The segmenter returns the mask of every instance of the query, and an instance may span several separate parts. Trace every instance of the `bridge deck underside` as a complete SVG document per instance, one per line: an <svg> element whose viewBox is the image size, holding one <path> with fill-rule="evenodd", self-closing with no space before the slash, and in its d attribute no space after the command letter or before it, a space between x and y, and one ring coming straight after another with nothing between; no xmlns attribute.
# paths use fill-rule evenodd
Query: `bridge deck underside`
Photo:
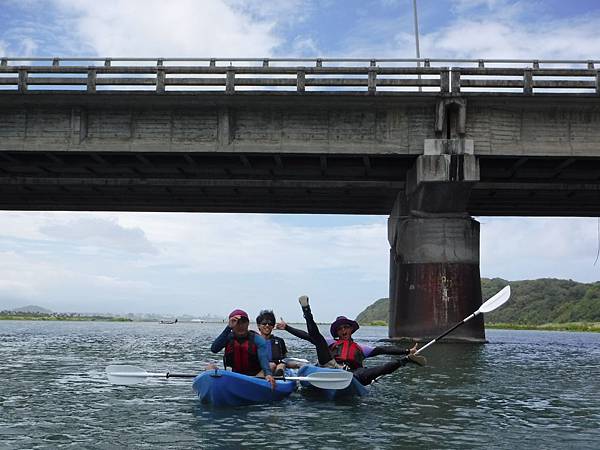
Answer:
<svg viewBox="0 0 600 450"><path fill-rule="evenodd" d="M296 213L389 214L397 194L404 190L407 171L414 165L415 155L373 155L209 153L156 153L132 152L122 153L56 152L5 152L0 152L0 208L6 210L91 210L234 212ZM481 181L475 185L467 208L472 215L553 216L600 216L600 159L589 158L507 157L480 156Z"/></svg>

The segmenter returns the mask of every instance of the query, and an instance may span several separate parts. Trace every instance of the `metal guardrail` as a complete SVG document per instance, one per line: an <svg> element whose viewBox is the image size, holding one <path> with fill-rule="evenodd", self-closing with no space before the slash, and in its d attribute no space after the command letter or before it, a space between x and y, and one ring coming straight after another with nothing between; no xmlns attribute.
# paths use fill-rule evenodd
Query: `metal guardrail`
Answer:
<svg viewBox="0 0 600 450"><path fill-rule="evenodd" d="M396 91L413 92L425 87L425 92L449 93L510 91L531 94L544 92L593 93L600 94L600 60L423 59L345 59L257 58L48 58L1 57L0 62L0 93L14 91L22 92L49 90L95 92L99 91L152 90L162 94L167 91L216 90L230 94L242 90L318 92L360 91L370 93ZM14 63L28 63L20 66Z"/></svg>

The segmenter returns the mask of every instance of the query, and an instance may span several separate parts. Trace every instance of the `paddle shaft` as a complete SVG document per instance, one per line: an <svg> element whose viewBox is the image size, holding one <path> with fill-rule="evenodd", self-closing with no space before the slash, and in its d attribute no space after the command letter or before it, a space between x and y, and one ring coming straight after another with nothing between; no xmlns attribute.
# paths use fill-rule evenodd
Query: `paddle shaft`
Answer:
<svg viewBox="0 0 600 450"><path fill-rule="evenodd" d="M458 323L451 328L440 335L416 351L415 354L418 354L424 350L456 329L480 313L481 312L477 311L466 318L462 321Z"/></svg>
<svg viewBox="0 0 600 450"><path fill-rule="evenodd" d="M149 378L153 377L158 378L194 378L198 376L198 374L174 373L169 372L163 373L141 372L137 373L125 372L111 372L111 375L115 376L137 378ZM288 380L309 381L313 378L310 377L300 377L292 376L288 377L282 376L272 377L277 380ZM257 376L257 378L265 378L261 376ZM313 377L314 379L318 379L320 377Z"/></svg>
<svg viewBox="0 0 600 450"><path fill-rule="evenodd" d="M415 352L416 355L459 327L474 317L481 313L485 313L493 311L505 303L510 297L510 286L506 286L481 305L479 309L462 321L458 323L451 328L440 335Z"/></svg>
<svg viewBox="0 0 600 450"><path fill-rule="evenodd" d="M108 373L112 376L122 377L141 378L177 378L194 378L198 375L196 374L172 373L168 372L164 373L155 373L142 371L138 372L119 372L117 371Z"/></svg>

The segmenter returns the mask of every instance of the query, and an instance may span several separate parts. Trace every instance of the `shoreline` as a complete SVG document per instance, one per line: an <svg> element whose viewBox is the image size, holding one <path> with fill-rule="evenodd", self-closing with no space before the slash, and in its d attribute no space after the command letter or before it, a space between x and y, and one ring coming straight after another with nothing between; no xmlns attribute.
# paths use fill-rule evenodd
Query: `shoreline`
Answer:
<svg viewBox="0 0 600 450"><path fill-rule="evenodd" d="M568 323L550 323L537 325L523 324L497 323L486 324L484 328L495 329L522 330L553 331L591 332L600 332L600 322L570 322Z"/></svg>
<svg viewBox="0 0 600 450"><path fill-rule="evenodd" d="M130 319L124 318L96 317L91 316L73 317L56 317L46 316L40 317L19 315L17 316L4 315L0 317L0 321L4 320L23 321L75 321L80 322L85 321L108 322L134 322Z"/></svg>
<svg viewBox="0 0 600 450"><path fill-rule="evenodd" d="M485 325L485 329L523 330L542 331L590 332L595 333L600 333L600 322L571 322L569 323L549 323L537 325L533 324L490 323ZM0 321L4 320L21 321L53 321L76 322L129 322L152 323L155 321L136 321L126 318L96 317L92 316L72 317L35 316L15 315L1 315ZM389 326L385 321L374 321L360 324L363 326ZM323 326L328 324L319 324ZM183 321L180 323L188 323ZM213 322L218 324L221 322Z"/></svg>

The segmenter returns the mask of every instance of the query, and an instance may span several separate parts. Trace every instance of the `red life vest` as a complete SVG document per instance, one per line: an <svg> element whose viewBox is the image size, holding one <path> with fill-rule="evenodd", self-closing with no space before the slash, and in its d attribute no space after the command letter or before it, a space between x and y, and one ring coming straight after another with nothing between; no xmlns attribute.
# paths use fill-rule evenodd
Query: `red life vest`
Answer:
<svg viewBox="0 0 600 450"><path fill-rule="evenodd" d="M363 362L365 358L361 347L351 339L347 340L338 339L329 346L335 359L340 364L344 364L348 366L350 370L354 370L363 367Z"/></svg>
<svg viewBox="0 0 600 450"><path fill-rule="evenodd" d="M227 344L225 348L224 362L226 367L231 367L233 372L240 373L245 375L254 376L262 370L257 353L257 347L254 341L254 332L250 331L247 336L243 338L233 337Z"/></svg>

